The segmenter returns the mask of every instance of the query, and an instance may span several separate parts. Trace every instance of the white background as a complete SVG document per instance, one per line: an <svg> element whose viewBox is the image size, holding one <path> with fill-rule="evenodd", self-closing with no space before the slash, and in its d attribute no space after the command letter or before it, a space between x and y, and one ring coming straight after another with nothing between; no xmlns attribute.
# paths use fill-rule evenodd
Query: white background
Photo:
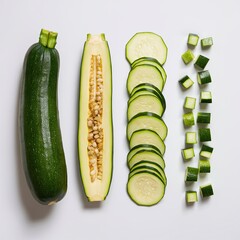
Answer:
<svg viewBox="0 0 240 240"><path fill-rule="evenodd" d="M240 37L240 5L238 0L219 1L213 0L190 1L186 0L177 1L169 0L123 0L119 1L103 0L71 0L67 1L47 0L38 1L28 0L0 0L0 7L0 139L0 196L0 240L65 239L99 240L122 239L154 240L223 239L240 239L239 173L240 169L239 146L240 122L239 113L240 93L239 71ZM62 132L68 171L68 191L64 199L55 206L42 206L34 201L25 182L19 151L17 112L19 85L24 56L30 45L37 42L41 27L59 32L57 47L61 58L61 65L59 81L59 108ZM126 109L128 96L125 88L129 67L125 57L125 44L137 31L152 31L159 34L164 38L169 50L168 58L165 66L168 76L168 80L163 92L166 98L167 106L164 118L169 128L169 134L166 140L167 150L165 156L168 183L165 197L158 205L151 207L139 207L131 201L126 192L126 186L128 171L126 164L126 156L128 149L125 133L126 125ZM114 169L111 189L106 201L100 204L88 203L84 195L79 175L77 152L77 129L79 70L83 45L88 33L101 33L105 33L110 45L113 69L113 110L114 132ZM199 87L197 83L188 91L183 92L178 85L178 79L187 74L196 80L196 72L192 65L186 66L182 63L181 55L187 48L186 44L188 32L198 33L202 37L212 36L215 44L210 50L202 52L199 45L194 51L195 54L201 53L211 58L208 67L213 81L207 88L213 93L213 104L206 109L212 113L211 127L214 151L211 161L212 165L212 173L187 188L184 183L184 170L187 165L197 166L198 157L185 164L181 157L181 150L184 146L184 129L182 124L183 100L186 95L199 97ZM193 206L185 206L185 190L190 188L198 191L199 185L208 182L213 184L215 195L206 201L201 200ZM195 148L198 156L199 144Z"/></svg>

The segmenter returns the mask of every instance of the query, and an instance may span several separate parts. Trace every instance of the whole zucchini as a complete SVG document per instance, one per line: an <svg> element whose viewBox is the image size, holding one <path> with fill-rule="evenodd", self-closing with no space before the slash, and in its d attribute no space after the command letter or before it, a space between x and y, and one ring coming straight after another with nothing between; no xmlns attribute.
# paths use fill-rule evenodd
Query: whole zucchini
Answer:
<svg viewBox="0 0 240 240"><path fill-rule="evenodd" d="M24 64L20 105L20 118L21 140L23 158L23 162L26 178L32 193L35 199L42 204L49 205L61 200L64 196L67 190L67 172L64 152L59 122L57 95L57 90L59 67L59 56L58 52L55 48L56 43L57 33L42 30L40 34L39 42L32 45L26 54Z"/></svg>

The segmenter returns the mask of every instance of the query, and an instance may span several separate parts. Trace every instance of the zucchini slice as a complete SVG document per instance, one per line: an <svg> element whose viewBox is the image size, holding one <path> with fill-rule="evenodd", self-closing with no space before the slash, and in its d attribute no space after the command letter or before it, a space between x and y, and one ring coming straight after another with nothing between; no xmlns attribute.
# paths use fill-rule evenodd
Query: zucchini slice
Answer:
<svg viewBox="0 0 240 240"><path fill-rule="evenodd" d="M145 159L148 159L146 160L159 164L164 170L165 166L165 162L163 158L160 154L153 150L138 150L128 161L128 166L130 169L137 163Z"/></svg>
<svg viewBox="0 0 240 240"><path fill-rule="evenodd" d="M151 206L158 203L163 197L165 193L165 185L160 177L156 174L152 172L150 172L146 170L142 170L142 171L136 173L130 177L129 176L127 187L127 191L131 199L137 204L143 206Z"/></svg>
<svg viewBox="0 0 240 240"><path fill-rule="evenodd" d="M164 82L166 82L167 76L166 72L164 68L162 66L156 59L148 57L143 57L138 59L137 59L131 64L131 68L135 68L134 67L139 65L146 64L152 65L158 68L159 72L160 71L163 78Z"/></svg>
<svg viewBox="0 0 240 240"><path fill-rule="evenodd" d="M139 151L144 150L148 150L153 151L160 155L161 155L161 153L157 147L153 145L149 144L139 144L137 145L130 150L127 156L127 161L128 161Z"/></svg>
<svg viewBox="0 0 240 240"><path fill-rule="evenodd" d="M105 199L109 191L112 177L113 139L112 110L112 80L111 61L109 47L104 34L94 35L88 34L85 44L82 58L80 82L79 128L78 137L80 170L85 193L89 201L101 201Z"/></svg>
<svg viewBox="0 0 240 240"><path fill-rule="evenodd" d="M127 136L129 141L131 137L133 132L137 130L144 129L149 129L154 131L159 135L162 140L166 140L165 139L168 133L168 129L163 119L156 114L149 112L143 112L145 113L140 113L136 115L128 122L127 129Z"/></svg>
<svg viewBox="0 0 240 240"><path fill-rule="evenodd" d="M131 137L129 143L130 149L139 144L149 144L153 145L158 148L162 155L164 155L165 151L165 143L157 133L151 130L147 129L142 129L134 132Z"/></svg>
<svg viewBox="0 0 240 240"><path fill-rule="evenodd" d="M135 60L140 58L143 57L149 57L154 58L158 60L160 64L164 64L167 58L167 54L168 50L166 45L162 37L154 33L150 32L141 32L137 33L130 39L126 45L126 57L130 64L132 64Z"/></svg>
<svg viewBox="0 0 240 240"><path fill-rule="evenodd" d="M146 94L138 96L135 98L128 102L128 106L127 113L128 121L138 114L141 113L148 111L154 113L160 117L163 115L165 109L158 97L150 94Z"/></svg>
<svg viewBox="0 0 240 240"><path fill-rule="evenodd" d="M128 76L127 83L127 88L129 95L130 95L133 89L138 85L144 83L149 83L153 85L159 89L161 92L163 89L164 85L164 81L162 76L158 69L154 66L148 65L139 65L141 66L137 66L130 71Z"/></svg>

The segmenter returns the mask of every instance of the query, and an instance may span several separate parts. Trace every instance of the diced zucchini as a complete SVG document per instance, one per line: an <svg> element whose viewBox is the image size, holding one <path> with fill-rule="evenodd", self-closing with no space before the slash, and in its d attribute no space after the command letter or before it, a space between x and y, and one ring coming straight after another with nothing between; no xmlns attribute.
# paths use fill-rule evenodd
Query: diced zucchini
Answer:
<svg viewBox="0 0 240 240"><path fill-rule="evenodd" d="M189 127L195 125L194 115L193 112L188 112L190 113L184 113L183 116L183 120L184 126Z"/></svg>
<svg viewBox="0 0 240 240"><path fill-rule="evenodd" d="M196 98L192 97L186 97L184 103L184 108L186 109L190 109L191 110L195 109L196 102Z"/></svg>
<svg viewBox="0 0 240 240"><path fill-rule="evenodd" d="M198 43L199 39L199 36L198 35L193 33L189 33L188 38L187 44L192 47L196 47Z"/></svg>
<svg viewBox="0 0 240 240"><path fill-rule="evenodd" d="M202 55L199 55L197 59L194 64L194 66L200 69L204 69L209 61L209 58L206 57Z"/></svg>
<svg viewBox="0 0 240 240"><path fill-rule="evenodd" d="M187 76L185 76L179 80L179 82L183 88L187 89L191 87L194 83L193 80L190 79L189 76L185 75Z"/></svg>
<svg viewBox="0 0 240 240"><path fill-rule="evenodd" d="M209 37L201 39L201 46L204 50L204 48L208 48L212 46L213 44L213 38L212 37Z"/></svg>
<svg viewBox="0 0 240 240"><path fill-rule="evenodd" d="M199 173L210 173L211 169L210 165L210 161L207 159L200 159L199 162Z"/></svg>
<svg viewBox="0 0 240 240"><path fill-rule="evenodd" d="M194 58L194 55L192 51L188 49L187 51L182 54L182 59L185 64L189 64Z"/></svg>
<svg viewBox="0 0 240 240"><path fill-rule="evenodd" d="M197 136L196 132L186 132L185 135L185 143L188 144L196 144L197 142Z"/></svg>
<svg viewBox="0 0 240 240"><path fill-rule="evenodd" d="M198 112L197 119L197 123L208 124L210 123L211 119L211 113L207 112Z"/></svg>
<svg viewBox="0 0 240 240"><path fill-rule="evenodd" d="M201 91L200 94L200 103L212 103L212 95L210 91Z"/></svg>
<svg viewBox="0 0 240 240"><path fill-rule="evenodd" d="M197 193L196 191L186 191L186 201L187 203L191 203L198 202L198 198Z"/></svg>
<svg viewBox="0 0 240 240"><path fill-rule="evenodd" d="M200 151L200 156L203 157L210 159L213 151L213 148L204 144L203 144Z"/></svg>
<svg viewBox="0 0 240 240"><path fill-rule="evenodd" d="M192 167L187 167L185 171L185 182L190 182L197 181L198 179L198 175L199 171L198 168Z"/></svg>
<svg viewBox="0 0 240 240"><path fill-rule="evenodd" d="M129 143L130 149L131 149L135 146L141 144L148 144L153 145L158 148L162 155L164 155L166 146L165 145L165 144L159 135L155 132L151 130L147 129L142 129L134 132L131 137Z"/></svg>
<svg viewBox="0 0 240 240"><path fill-rule="evenodd" d="M202 198L210 197L210 196L214 195L213 188L211 184L207 184L207 185L200 186L200 191Z"/></svg>
<svg viewBox="0 0 240 240"><path fill-rule="evenodd" d="M199 140L200 142L204 142L211 141L211 133L210 128L199 128L198 131L199 136Z"/></svg>
<svg viewBox="0 0 240 240"><path fill-rule="evenodd" d="M198 82L200 85L207 84L211 82L211 76L208 70L204 71L198 72L197 76Z"/></svg>
<svg viewBox="0 0 240 240"><path fill-rule="evenodd" d="M182 149L182 155L185 160L189 160L193 158L195 155L194 148L192 147L190 148L188 148Z"/></svg>

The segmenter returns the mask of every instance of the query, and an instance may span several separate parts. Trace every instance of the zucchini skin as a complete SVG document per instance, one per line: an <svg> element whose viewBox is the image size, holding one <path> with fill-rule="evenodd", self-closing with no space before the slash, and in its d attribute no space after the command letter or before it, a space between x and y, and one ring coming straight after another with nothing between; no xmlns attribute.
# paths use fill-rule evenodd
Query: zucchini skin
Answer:
<svg viewBox="0 0 240 240"><path fill-rule="evenodd" d="M36 43L30 47L25 57L23 72L22 89L20 96L20 119L21 139L23 158L23 164L26 178L32 194L38 202L45 205L49 205L62 199L66 193L67 189L67 173L64 150L63 147L59 121L57 91L59 67L59 56L58 51L54 48L45 47L40 43Z"/></svg>

